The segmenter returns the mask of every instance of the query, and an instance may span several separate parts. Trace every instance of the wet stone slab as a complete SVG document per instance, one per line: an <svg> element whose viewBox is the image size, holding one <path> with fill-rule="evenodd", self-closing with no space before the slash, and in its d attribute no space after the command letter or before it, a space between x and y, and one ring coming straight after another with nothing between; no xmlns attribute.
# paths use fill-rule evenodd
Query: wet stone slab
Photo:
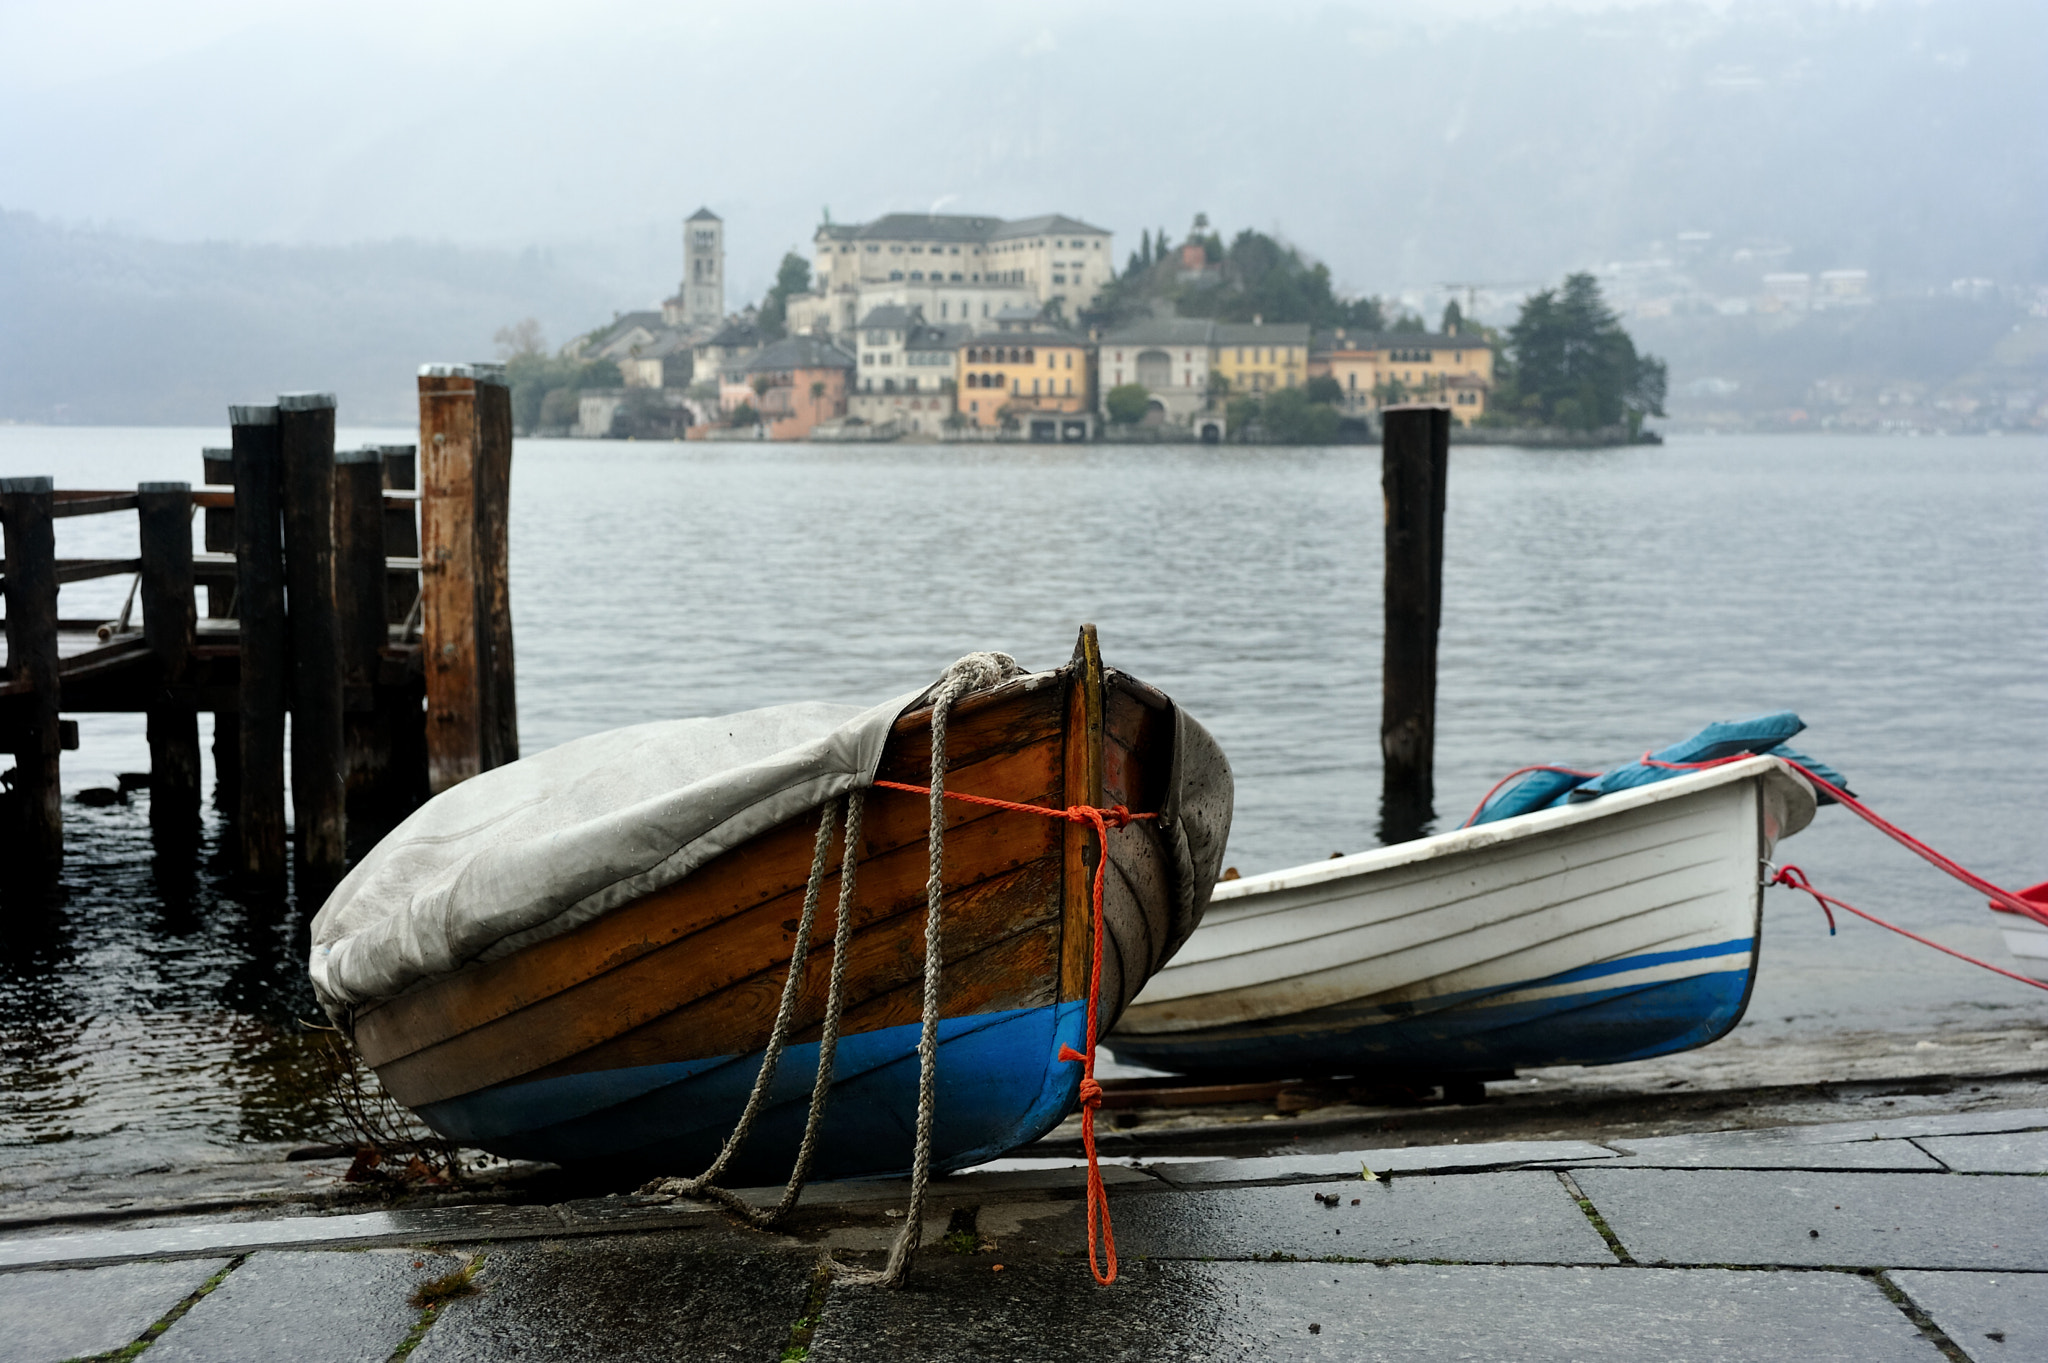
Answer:
<svg viewBox="0 0 2048 1363"><path fill-rule="evenodd" d="M1605 1163L1602 1167L1645 1167L1652 1168L1870 1170L1913 1172L1939 1172L1944 1166L1908 1139L1817 1139L1799 1127L1624 1140L1615 1142L1628 1156Z"/></svg>
<svg viewBox="0 0 2048 1363"><path fill-rule="evenodd" d="M1891 1278L1950 1338L1975 1360L2036 1360L2048 1358L2048 1278L2024 1274L1950 1272L1909 1270L1892 1273Z"/></svg>
<svg viewBox="0 0 2048 1363"><path fill-rule="evenodd" d="M805 1312L809 1278L817 1256L737 1247L689 1231L523 1243L490 1250L476 1278L479 1294L449 1302L410 1358L412 1363L507 1363L511 1360L600 1359L610 1363L687 1359L776 1359L788 1341L792 1323Z"/></svg>
<svg viewBox="0 0 2048 1363"><path fill-rule="evenodd" d="M58 1263L90 1263L175 1256L231 1255L255 1250L336 1247L349 1245L427 1243L439 1241L558 1235L565 1229L563 1219L550 1207L477 1205L246 1221L211 1221L180 1225L0 1239L0 1269Z"/></svg>
<svg viewBox="0 0 2048 1363"><path fill-rule="evenodd" d="M405 1250L368 1250L357 1252L275 1252L254 1254L174 1325L148 1350L152 1363L271 1363L288 1358L295 1363L382 1363L398 1348L421 1315L407 1300L421 1283L460 1268L462 1259Z"/></svg>
<svg viewBox="0 0 2048 1363"><path fill-rule="evenodd" d="M1574 1177L1626 1249L1645 1263L1839 1265L1894 1267L2048 1269L2048 1180L1994 1176L1656 1170L1595 1168L1575 1170Z"/></svg>
<svg viewBox="0 0 2048 1363"><path fill-rule="evenodd" d="M2048 1173L2048 1131L2004 1134L1921 1138L1916 1143L1950 1168L1959 1172L2030 1174Z"/></svg>
<svg viewBox="0 0 2048 1363"><path fill-rule="evenodd" d="M46 1363L117 1350L133 1342L230 1261L190 1259L172 1262L127 1264L91 1270L77 1269L0 1274L0 1363Z"/></svg>
<svg viewBox="0 0 2048 1363"><path fill-rule="evenodd" d="M834 1285L811 1344L810 1363L917 1363L971 1359L979 1363L1152 1363L1156 1360L1379 1360L1428 1363L1449 1359L1575 1360L1579 1363L1745 1363L1796 1358L1812 1363L1936 1363L1942 1355L1869 1280L1852 1275L1602 1268L1393 1265L1131 1263L1113 1287L1097 1288L1084 1265L1018 1265L995 1273L987 1262L961 1261L920 1272L908 1290L896 1293Z"/></svg>
<svg viewBox="0 0 2048 1363"><path fill-rule="evenodd" d="M1423 1173L1443 1171L1497 1169L1521 1164L1594 1161L1617 1158L1615 1151L1584 1141L1532 1141L1370 1149L1156 1165L1149 1172L1175 1186L1205 1186L1295 1180L1358 1177L1362 1165L1378 1173Z"/></svg>
<svg viewBox="0 0 2048 1363"><path fill-rule="evenodd" d="M1279 1255L1304 1258L1443 1259L1477 1262L1613 1263L1613 1254L1553 1173L1536 1172L1402 1177L1386 1182L1346 1181L1112 1197L1111 1209L1119 1250L1127 1257L1253 1259ZM1034 1229L1033 1237L1041 1247L1085 1246L1085 1211L1077 1206ZM1335 1207L1315 1200L1318 1192L1338 1199Z"/></svg>

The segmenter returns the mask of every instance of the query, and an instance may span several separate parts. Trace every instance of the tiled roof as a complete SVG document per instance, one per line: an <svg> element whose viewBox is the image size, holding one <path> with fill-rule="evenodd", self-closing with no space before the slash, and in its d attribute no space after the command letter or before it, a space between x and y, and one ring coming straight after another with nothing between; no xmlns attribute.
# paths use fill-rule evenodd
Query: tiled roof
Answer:
<svg viewBox="0 0 2048 1363"><path fill-rule="evenodd" d="M1103 345L1211 345L1217 324L1205 319L1172 318L1148 318L1107 333L1102 340Z"/></svg>
<svg viewBox="0 0 2048 1363"><path fill-rule="evenodd" d="M852 369L855 365L854 358L830 344L811 337L798 336L784 339L766 346L745 363L745 372L754 373L809 369Z"/></svg>
<svg viewBox="0 0 2048 1363"><path fill-rule="evenodd" d="M1058 214L1050 214L1002 223L989 238L1005 240L1031 236L1082 233L1109 235L1107 230Z"/></svg>
<svg viewBox="0 0 2048 1363"><path fill-rule="evenodd" d="M1309 345L1311 329L1308 323L1223 324L1218 323L1215 328L1214 343L1220 346L1265 345Z"/></svg>

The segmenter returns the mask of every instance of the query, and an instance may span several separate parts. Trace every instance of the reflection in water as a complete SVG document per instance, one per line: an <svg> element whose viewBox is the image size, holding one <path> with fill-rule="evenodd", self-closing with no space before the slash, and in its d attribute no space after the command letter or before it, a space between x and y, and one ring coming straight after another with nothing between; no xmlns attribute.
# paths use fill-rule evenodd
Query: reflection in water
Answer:
<svg viewBox="0 0 2048 1363"><path fill-rule="evenodd" d="M318 1017L303 967L307 932L290 899L245 903L230 894L215 858L219 826L210 822L197 849L157 851L142 807L90 810L67 806L68 857L59 883L44 890L10 890L5 908L10 927L0 944L0 1152L34 1150L36 1161L108 1172L149 1156L204 1146L300 1141L329 1120L310 1049L320 1042L299 1020Z"/></svg>

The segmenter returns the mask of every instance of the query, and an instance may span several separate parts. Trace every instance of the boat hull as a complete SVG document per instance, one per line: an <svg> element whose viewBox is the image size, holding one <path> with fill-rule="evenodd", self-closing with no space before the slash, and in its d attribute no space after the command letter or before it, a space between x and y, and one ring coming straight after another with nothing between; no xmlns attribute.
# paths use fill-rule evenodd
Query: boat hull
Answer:
<svg viewBox="0 0 2048 1363"><path fill-rule="evenodd" d="M563 933L354 1012L352 1035L387 1091L444 1136L507 1157L689 1176L704 1168L726 1140L756 1080L793 951L819 817L814 809L720 856L676 883ZM1105 1028L1199 920L1229 821L1228 769L1206 734L1153 689L1099 666L1090 639L1075 663L962 699L949 725L947 789L1051 808L1112 802L1167 816L1111 831L1101 1001ZM1081 1067L1056 1059L1062 1046L1083 1047L1092 926L1093 829L1054 819L953 801L946 804L944 948L934 1166L973 1164L1038 1137L1072 1108ZM839 1178L897 1172L910 1166L917 1106L928 812L925 796L877 788L867 793L840 1037L815 1174ZM839 891L840 851L834 844L788 1046L753 1134L726 1176L746 1183L786 1177L801 1137L816 1069ZM897 720L882 751L878 778L918 785L929 779L930 712L916 709ZM1221 790L1185 803L1175 783L1185 767L1221 770Z"/></svg>
<svg viewBox="0 0 2048 1363"><path fill-rule="evenodd" d="M1804 781L1774 759L1756 759L1582 804L1220 886L1202 929L1140 996L1108 1043L1122 1062L1191 1074L1460 1074L1559 1064L1607 1064L1671 1053L1715 1041L1741 1020L1758 960L1763 865L1776 841L1810 821L1814 798Z"/></svg>

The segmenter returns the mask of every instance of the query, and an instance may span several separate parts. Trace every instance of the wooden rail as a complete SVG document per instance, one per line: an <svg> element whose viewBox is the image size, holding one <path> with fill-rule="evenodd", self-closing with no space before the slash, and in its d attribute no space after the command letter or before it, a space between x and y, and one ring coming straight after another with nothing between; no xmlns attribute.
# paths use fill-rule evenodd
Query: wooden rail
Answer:
<svg viewBox="0 0 2048 1363"><path fill-rule="evenodd" d="M0 800L0 877L48 876L61 864L64 836L58 753L77 744L77 728L62 711L138 710L147 716L153 829L161 844L190 844L200 825L199 712L213 713L216 804L232 830L232 858L242 874L277 880L296 841L304 903L433 790L518 756L507 570L511 440L509 395L497 366L425 366L419 382L427 476L414 445L336 452L332 395L287 394L274 405L230 408L230 446L202 451L204 484L144 483L136 490L56 490L49 478L0 478L0 599L5 601L6 668L0 675L0 753L14 756ZM55 522L67 517L135 512L141 544L137 558L57 558ZM130 603L114 621L59 616L56 599L63 585L131 574ZM285 786L290 779L297 826L287 838ZM193 518L200 518L202 550L193 551Z"/></svg>

